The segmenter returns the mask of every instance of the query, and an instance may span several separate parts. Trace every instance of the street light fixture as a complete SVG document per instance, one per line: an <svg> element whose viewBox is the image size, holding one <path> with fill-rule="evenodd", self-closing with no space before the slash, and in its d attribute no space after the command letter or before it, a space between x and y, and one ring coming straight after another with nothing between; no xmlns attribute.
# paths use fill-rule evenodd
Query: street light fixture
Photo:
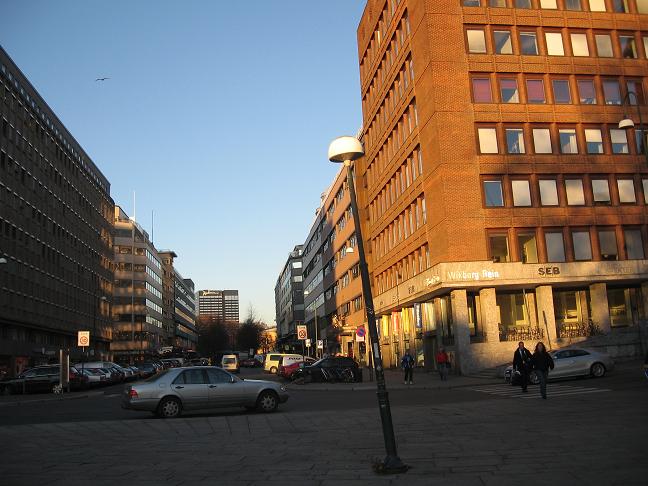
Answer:
<svg viewBox="0 0 648 486"><path fill-rule="evenodd" d="M637 95L634 91L628 91L622 101L622 105L626 106L630 106L632 103L631 95L634 96L639 124L639 129L641 133L641 145L640 149L642 149L648 166L648 151L646 145L646 133L641 114L639 99ZM626 114L624 114L624 118L618 122L619 129L626 129L634 128L635 124L633 120Z"/></svg>
<svg viewBox="0 0 648 486"><path fill-rule="evenodd" d="M373 362L376 378L378 403L386 452L386 456L383 462L374 465L374 470L381 474L394 474L406 472L409 467L401 461L397 453L396 442L395 438L388 394L386 387L382 359L373 303L369 273L365 255L360 221L354 185L353 162L364 155L363 145L356 137L344 136L331 141L328 152L328 157L331 162L343 163L347 169L347 184L349 189L352 212L356 234L360 273L365 304L368 328L373 352Z"/></svg>
<svg viewBox="0 0 648 486"><path fill-rule="evenodd" d="M0 264L7 264L8 262L8 260L6 258L2 257L0 259Z"/></svg>

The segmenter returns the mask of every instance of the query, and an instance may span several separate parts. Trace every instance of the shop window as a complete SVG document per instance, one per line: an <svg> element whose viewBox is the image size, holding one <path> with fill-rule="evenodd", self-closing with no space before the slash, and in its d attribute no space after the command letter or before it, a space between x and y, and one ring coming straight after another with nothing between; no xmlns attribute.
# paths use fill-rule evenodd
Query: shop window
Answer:
<svg viewBox="0 0 648 486"><path fill-rule="evenodd" d="M601 259L604 261L614 261L618 260L618 250L617 246L616 235L613 230L598 230L599 245L601 254Z"/></svg>
<svg viewBox="0 0 648 486"><path fill-rule="evenodd" d="M500 80L500 98L502 103L519 103L519 94L517 82L516 78L504 78Z"/></svg>
<svg viewBox="0 0 648 486"><path fill-rule="evenodd" d="M621 105L621 98L620 89L618 81L614 80L603 80L603 92L604 96L605 104L610 105Z"/></svg>
<svg viewBox="0 0 648 486"><path fill-rule="evenodd" d="M596 94L594 84L592 80L587 80L579 79L577 83L579 95L579 100L581 104L596 104Z"/></svg>
<svg viewBox="0 0 648 486"><path fill-rule="evenodd" d="M604 153L602 137L602 133L600 129L584 129L585 136L587 149L587 154L602 154Z"/></svg>
<svg viewBox="0 0 648 486"><path fill-rule="evenodd" d="M520 50L522 55L538 55L537 36L535 32L520 32Z"/></svg>
<svg viewBox="0 0 648 486"><path fill-rule="evenodd" d="M618 179L617 184L619 195L619 199L620 203L627 203L632 204L636 203L636 198L634 185L634 181L631 179Z"/></svg>
<svg viewBox="0 0 648 486"><path fill-rule="evenodd" d="M488 180L483 182L485 201L486 207L503 207L504 203L502 189L502 182L499 180Z"/></svg>
<svg viewBox="0 0 648 486"><path fill-rule="evenodd" d="M610 317L610 323L611 327L622 327L632 325L634 321L632 309L633 309L633 303L631 297L631 289L636 296L636 294L638 289L620 288L612 288L608 287L607 290L608 305Z"/></svg>
<svg viewBox="0 0 648 486"><path fill-rule="evenodd" d="M526 207L531 206L531 197L530 192L529 181L525 180L513 180L511 183L512 185L513 205L519 207Z"/></svg>
<svg viewBox="0 0 648 486"><path fill-rule="evenodd" d="M595 34L595 39L598 57L614 57L611 36L608 34Z"/></svg>
<svg viewBox="0 0 648 486"><path fill-rule="evenodd" d="M600 204L609 205L611 201L610 197L609 186L609 181L606 179L593 179L592 182L593 198L595 204Z"/></svg>
<svg viewBox="0 0 648 486"><path fill-rule="evenodd" d="M499 317L500 333L506 335L507 333L520 327L530 326L528 307L525 302L525 294L522 292L517 292L513 293L496 293L496 304L498 309Z"/></svg>
<svg viewBox="0 0 648 486"><path fill-rule="evenodd" d="M527 93L527 102L531 104L542 104L546 102L544 88L544 84L542 79L529 79L526 81Z"/></svg>
<svg viewBox="0 0 648 486"><path fill-rule="evenodd" d="M482 334L482 330L480 324L481 318L480 299L478 294L472 294L468 293L467 297L468 317L468 322L470 334L471 337L474 338Z"/></svg>
<svg viewBox="0 0 648 486"><path fill-rule="evenodd" d="M494 42L495 50L496 54L513 54L511 36L511 31L494 31L493 35L494 37Z"/></svg>
<svg viewBox="0 0 648 486"><path fill-rule="evenodd" d="M578 154L578 149L577 142L576 133L575 129L560 129L559 132L560 148L562 154Z"/></svg>
<svg viewBox="0 0 648 486"><path fill-rule="evenodd" d="M585 57L589 56L589 51L586 34L582 33L571 33L570 36L572 47L572 55L579 57Z"/></svg>
<svg viewBox="0 0 648 486"><path fill-rule="evenodd" d="M485 154L497 154L498 152L497 136L495 128L478 128L478 135L479 139L480 153Z"/></svg>
<svg viewBox="0 0 648 486"><path fill-rule="evenodd" d="M585 202L583 186L583 181L580 179L565 179L565 185L567 197L567 204L571 206L578 205L585 205Z"/></svg>
<svg viewBox="0 0 648 486"><path fill-rule="evenodd" d="M547 258L548 262L565 262L565 256L564 241L562 232L545 232L545 242L547 254Z"/></svg>
<svg viewBox="0 0 648 486"><path fill-rule="evenodd" d="M539 181L540 196L541 204L544 206L558 206L559 202L557 190L557 185L556 180L550 179L544 179Z"/></svg>
<svg viewBox="0 0 648 486"><path fill-rule="evenodd" d="M551 138L549 129L545 128L536 128L532 129L534 145L534 150L536 154L551 154L552 152Z"/></svg>
<svg viewBox="0 0 648 486"><path fill-rule="evenodd" d="M564 56L564 49L562 37L562 34L558 32L546 32L545 37L547 48L547 54L551 56Z"/></svg>
<svg viewBox="0 0 648 486"><path fill-rule="evenodd" d="M571 96L569 84L569 81L564 79L556 79L552 81L554 102L557 104L571 104Z"/></svg>
<svg viewBox="0 0 648 486"><path fill-rule="evenodd" d="M518 249L522 263L538 263L537 244L535 231L521 231L517 233L518 241Z"/></svg>
<svg viewBox="0 0 648 486"><path fill-rule="evenodd" d="M524 135L522 129L506 129L505 132L506 136L507 148L507 153L512 154L525 154Z"/></svg>
<svg viewBox="0 0 648 486"><path fill-rule="evenodd" d="M589 231L572 231L572 238L574 253L574 259L577 261L587 261L592 260L592 251L591 246L590 235Z"/></svg>
<svg viewBox="0 0 648 486"><path fill-rule="evenodd" d="M554 289L553 293L554 315L557 327L558 334L561 338L566 327L577 325L585 322L587 309L588 296L589 292L585 290L568 290L562 291Z"/></svg>
<svg viewBox="0 0 648 486"><path fill-rule="evenodd" d="M628 154L629 152L628 148L627 135L626 131L623 129L610 129L610 133L612 145L612 152L615 154Z"/></svg>
<svg viewBox="0 0 648 486"><path fill-rule="evenodd" d="M488 238L489 242L489 253L491 258L493 262L498 263L510 262L510 255L509 251L508 238L506 234L489 234Z"/></svg>
<svg viewBox="0 0 648 486"><path fill-rule="evenodd" d="M641 232L639 229L624 229L625 246L627 258L632 260L637 259L644 259L644 250Z"/></svg>
<svg viewBox="0 0 648 486"><path fill-rule="evenodd" d="M473 98L476 103L492 103L492 95L490 79L488 78L472 78Z"/></svg>
<svg viewBox="0 0 648 486"><path fill-rule="evenodd" d="M637 59L637 53L636 44L635 40L633 36L626 36L620 35L619 39L621 50L622 57L628 59Z"/></svg>
<svg viewBox="0 0 648 486"><path fill-rule="evenodd" d="M486 53L486 45L484 31L482 30L476 30L470 29L466 31L468 43L468 49L470 53Z"/></svg>

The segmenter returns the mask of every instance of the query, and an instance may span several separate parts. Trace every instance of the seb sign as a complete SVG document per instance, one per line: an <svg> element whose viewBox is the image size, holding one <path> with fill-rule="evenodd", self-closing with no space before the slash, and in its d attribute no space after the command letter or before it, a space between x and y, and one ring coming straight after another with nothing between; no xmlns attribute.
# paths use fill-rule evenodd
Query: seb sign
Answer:
<svg viewBox="0 0 648 486"><path fill-rule="evenodd" d="M541 267L537 269L538 273L538 275L543 276L555 276L560 275L561 272L559 267L555 266L551 267L547 266L545 267Z"/></svg>

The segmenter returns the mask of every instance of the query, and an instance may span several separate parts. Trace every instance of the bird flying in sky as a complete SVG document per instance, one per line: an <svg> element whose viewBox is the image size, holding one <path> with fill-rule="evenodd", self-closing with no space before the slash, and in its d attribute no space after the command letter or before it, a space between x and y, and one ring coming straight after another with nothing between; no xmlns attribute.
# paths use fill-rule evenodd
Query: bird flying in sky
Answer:
<svg viewBox="0 0 648 486"><path fill-rule="evenodd" d="M109 77L101 77L103 78L98 78L94 80L96 81L104 81L110 79Z"/></svg>

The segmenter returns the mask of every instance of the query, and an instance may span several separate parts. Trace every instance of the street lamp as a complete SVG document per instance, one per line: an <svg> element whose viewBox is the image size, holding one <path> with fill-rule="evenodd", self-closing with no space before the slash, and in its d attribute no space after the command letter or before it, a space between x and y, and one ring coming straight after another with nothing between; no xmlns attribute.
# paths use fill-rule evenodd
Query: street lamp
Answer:
<svg viewBox="0 0 648 486"><path fill-rule="evenodd" d="M5 258L3 257L1 258L0 259L0 264L7 264L8 262L9 261Z"/></svg>
<svg viewBox="0 0 648 486"><path fill-rule="evenodd" d="M639 129L641 133L641 149L643 150L647 166L648 164L648 151L646 145L646 132L643 124L639 102L639 99L637 95L634 91L628 91L622 101L622 105L627 106L631 105L631 95L634 96L639 124ZM624 117L618 124L619 129L629 129L635 127L634 121L625 114Z"/></svg>
<svg viewBox="0 0 648 486"><path fill-rule="evenodd" d="M396 442L395 438L388 394L386 387L383 366L373 303L369 273L365 255L360 221L354 185L353 166L352 162L365 154L361 143L356 137L344 136L331 141L328 152L328 157L331 162L343 163L347 169L347 184L349 189L352 212L354 222L359 260L359 266L365 305L369 334L371 341L373 353L373 362L376 378L378 403L386 452L386 456L383 462L374 465L375 472L382 474L393 474L406 472L409 467L401 461L397 453Z"/></svg>

